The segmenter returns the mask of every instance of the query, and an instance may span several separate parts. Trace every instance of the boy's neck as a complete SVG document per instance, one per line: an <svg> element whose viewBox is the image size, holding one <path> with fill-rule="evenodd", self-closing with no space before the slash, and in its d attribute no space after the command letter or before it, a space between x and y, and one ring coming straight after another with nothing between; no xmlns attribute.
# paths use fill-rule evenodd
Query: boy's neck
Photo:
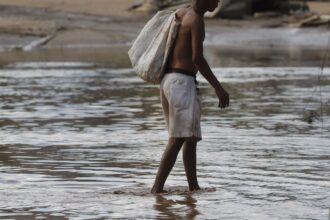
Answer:
<svg viewBox="0 0 330 220"><path fill-rule="evenodd" d="M191 7L196 13L202 17L203 17L206 11L202 6L202 5L197 4L199 3L195 3L191 5Z"/></svg>

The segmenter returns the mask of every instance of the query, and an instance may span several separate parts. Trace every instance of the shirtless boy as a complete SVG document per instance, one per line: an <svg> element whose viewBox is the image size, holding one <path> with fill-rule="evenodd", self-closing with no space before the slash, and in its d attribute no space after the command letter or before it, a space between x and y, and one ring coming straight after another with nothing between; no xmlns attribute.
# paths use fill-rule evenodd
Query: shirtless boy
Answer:
<svg viewBox="0 0 330 220"><path fill-rule="evenodd" d="M153 187L152 186L151 193L159 193L163 192L163 187L168 176L175 163L178 153L183 145L183 161L190 191L199 190L200 188L197 180L196 169L196 152L197 142L201 140L200 118L201 114L201 107L195 81L195 74L199 71L211 85L215 90L216 95L219 99L219 107L224 108L229 106L229 96L228 94L214 75L203 55L203 43L205 36L205 32L203 16L206 11L213 11L218 7L219 0L192 0L191 7L179 9L176 14L181 23L180 29L167 63L166 73L163 78L160 86L161 100L169 132L169 139L168 144L163 154Z"/></svg>

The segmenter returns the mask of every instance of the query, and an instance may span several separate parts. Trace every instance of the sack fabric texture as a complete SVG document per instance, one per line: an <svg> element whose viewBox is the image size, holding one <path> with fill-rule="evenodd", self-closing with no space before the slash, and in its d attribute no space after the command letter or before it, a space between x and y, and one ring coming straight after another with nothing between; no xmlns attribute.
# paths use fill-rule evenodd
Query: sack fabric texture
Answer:
<svg viewBox="0 0 330 220"><path fill-rule="evenodd" d="M151 18L143 28L131 47L128 52L129 57L131 61L133 67L137 75L141 77L144 81L156 84L160 84L162 78L165 70L166 62L178 32L180 24L179 20L176 17L175 11L164 10L159 12Z"/></svg>

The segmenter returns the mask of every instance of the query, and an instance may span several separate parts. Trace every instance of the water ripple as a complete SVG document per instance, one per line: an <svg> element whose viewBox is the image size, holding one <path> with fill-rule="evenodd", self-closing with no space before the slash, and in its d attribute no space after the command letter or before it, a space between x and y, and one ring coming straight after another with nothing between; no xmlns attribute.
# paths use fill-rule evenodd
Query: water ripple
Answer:
<svg viewBox="0 0 330 220"><path fill-rule="evenodd" d="M17 63L0 70L0 137L0 218L31 219L35 218L58 219L131 219L135 218L152 219L193 219L326 219L330 202L330 151L329 147L330 117L330 68L324 71L322 84L318 85L319 68L215 68L215 73L231 94L232 104L229 110L218 110L216 96L203 78L198 77L203 103L203 139L198 148L198 169L201 185L214 190L191 194L187 190L181 155L168 180L170 194L153 197L148 193L167 139L167 134L160 104L158 86L143 83L130 69L105 69L89 63L56 63ZM323 115L320 119L321 103ZM323 93L320 101L320 88Z"/></svg>

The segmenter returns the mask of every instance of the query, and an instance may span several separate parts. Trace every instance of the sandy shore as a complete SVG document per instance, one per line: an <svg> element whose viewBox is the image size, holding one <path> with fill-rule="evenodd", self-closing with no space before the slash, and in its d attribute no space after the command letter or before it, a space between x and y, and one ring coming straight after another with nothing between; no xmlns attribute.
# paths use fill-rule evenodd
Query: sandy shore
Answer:
<svg viewBox="0 0 330 220"><path fill-rule="evenodd" d="M134 37L141 27L144 21L139 23L140 19L126 10L135 2L131 0L34 0L0 0L0 35L5 35L10 38L13 35L18 35L22 37L32 36L41 37L55 35L41 45L56 46L62 46L72 44L116 44L126 42ZM15 45L7 45L0 41L0 48L11 48Z"/></svg>
<svg viewBox="0 0 330 220"><path fill-rule="evenodd" d="M103 55L102 62L111 56L112 62L124 63L124 67L128 65L126 52L128 47L135 38L145 23L147 19L131 13L127 10L136 0L4 0L0 0L0 49L2 55L0 59L0 65L17 60L38 60L50 59L51 60L71 59L75 56L79 56L81 61L88 57L98 57L97 50ZM324 50L327 38L328 28L324 27L303 29L283 27L289 20L293 21L291 17L276 17L274 18L252 18L241 20L226 20L218 19L206 21L207 25L206 45L227 48L232 48L236 51L254 49L270 50L274 48L306 48L314 50ZM330 3L316 3L310 9L323 11L330 14ZM271 27L282 27L280 28L269 28ZM323 39L318 39L319 35ZM72 51L81 51L76 53Z"/></svg>
<svg viewBox="0 0 330 220"><path fill-rule="evenodd" d="M40 39L38 43L32 42L35 47L45 46L48 47L83 46L81 45L91 46L129 44L136 36L148 18L137 16L127 10L137 1L133 0L33 0L0 0L0 35L2 35L2 39L6 37L10 38L14 35L23 37L48 37L44 40ZM251 18L240 20L230 20L216 19L207 21L208 30L215 31L231 31L235 32L235 29L258 29L268 27L280 27L294 21L294 18L286 16L281 17ZM330 3L320 2L311 3L311 10L320 10L330 14ZM15 48L15 45L9 45L0 39L0 48L4 49L9 48ZM24 48L32 48L31 46ZM235 37L235 34L230 37ZM261 40L264 37L260 36Z"/></svg>
<svg viewBox="0 0 330 220"><path fill-rule="evenodd" d="M0 5L28 7L47 9L64 11L69 12L82 13L91 15L106 16L114 16L123 18L128 17L132 17L132 14L126 10L134 4L135 0L0 0Z"/></svg>

